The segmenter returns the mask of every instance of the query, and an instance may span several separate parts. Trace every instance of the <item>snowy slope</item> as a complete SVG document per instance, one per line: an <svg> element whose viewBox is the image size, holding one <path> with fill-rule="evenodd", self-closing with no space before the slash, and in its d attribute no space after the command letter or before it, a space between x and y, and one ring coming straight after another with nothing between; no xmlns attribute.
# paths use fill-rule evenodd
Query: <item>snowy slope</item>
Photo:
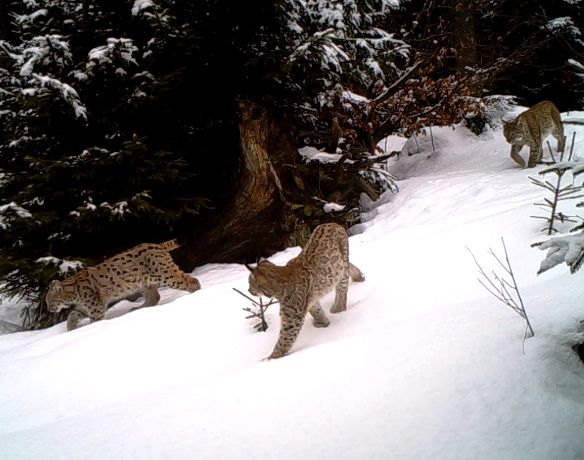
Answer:
<svg viewBox="0 0 584 460"><path fill-rule="evenodd" d="M517 169L499 129L477 138L464 129L433 129L436 152L422 138L423 153L391 161L389 168L399 179L400 193L388 196L364 215L364 223L351 229L351 259L368 277L365 283L350 284L348 311L333 317L329 329L316 329L307 321L290 355L277 361L262 361L271 351L280 328L276 306L268 309L270 326L266 333L254 333L242 310L249 303L231 289L247 290L247 269L238 265L209 265L194 271L204 288L190 295L170 290L163 292L162 306L124 314L130 304L119 304L106 320L67 333L63 323L47 330L0 336L0 459L336 459L584 459L584 366L570 347L584 340L583 271L571 276L563 266L536 277L544 253L529 245L546 238L539 232L540 223L528 216L539 213L532 203L542 198L542 191L529 183L528 176L538 171ZM489 247L499 253L503 236L536 335L522 344L525 327L522 319L487 293L477 282L477 272L467 246L486 267L490 265ZM281 264L299 252L295 247L271 258ZM584 132L575 151L584 153ZM332 296L322 303L330 307Z"/></svg>

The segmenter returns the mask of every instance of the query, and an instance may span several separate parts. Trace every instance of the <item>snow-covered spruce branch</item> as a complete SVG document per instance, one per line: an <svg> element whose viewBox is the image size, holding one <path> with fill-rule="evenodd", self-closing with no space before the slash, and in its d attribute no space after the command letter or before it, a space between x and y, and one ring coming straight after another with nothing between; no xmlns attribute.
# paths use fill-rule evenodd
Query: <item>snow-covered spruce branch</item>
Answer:
<svg viewBox="0 0 584 460"><path fill-rule="evenodd" d="M513 310L526 321L526 330L524 336L524 340L535 335L527 314L510 262L504 239L501 239L504 255L504 262L492 249L488 249L490 253L502 269L504 273L500 274L493 270L491 275L487 274L470 249L467 247L478 269L480 275L478 279L479 283L491 294L498 300L509 307Z"/></svg>
<svg viewBox="0 0 584 460"><path fill-rule="evenodd" d="M268 329L268 325L265 316L265 312L269 306L279 302L275 299L270 299L267 304L263 304L262 298L260 296L259 302L245 294L239 290L235 288L233 288L236 292L252 302L252 307L246 307L242 309L248 313L246 319L258 318L259 321L254 327L255 330L264 332Z"/></svg>
<svg viewBox="0 0 584 460"><path fill-rule="evenodd" d="M81 118L87 120L87 110L81 101L79 95L75 89L66 83L64 83L57 79L44 75L33 73L31 76L34 81L36 81L39 87L48 89L59 95L65 102L71 106L76 117L77 118ZM32 89L30 94L34 94L34 89Z"/></svg>
<svg viewBox="0 0 584 460"><path fill-rule="evenodd" d="M584 264L584 231L579 234L555 237L542 242L536 242L530 246L537 247L541 250L548 250L545 259L541 262L540 267L537 273L538 275L562 263L566 263L572 274L576 273Z"/></svg>

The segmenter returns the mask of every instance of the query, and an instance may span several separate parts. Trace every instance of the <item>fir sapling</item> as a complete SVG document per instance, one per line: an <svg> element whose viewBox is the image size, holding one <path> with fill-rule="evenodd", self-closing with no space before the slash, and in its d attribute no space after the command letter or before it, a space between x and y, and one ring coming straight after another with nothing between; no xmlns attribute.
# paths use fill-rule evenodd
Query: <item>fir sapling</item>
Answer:
<svg viewBox="0 0 584 460"><path fill-rule="evenodd" d="M584 170L583 162L571 161L575 139L573 135L568 160L555 163L539 172L542 178L531 176L529 178L532 183L550 192L552 196L550 198L546 197L541 201L534 204L539 207L547 214L544 216L531 216L531 217L544 220L546 223L542 229L547 235L551 235L560 231L556 228L557 222L570 222L575 223L583 220L577 216L569 216L558 210L559 202L564 200L582 198L583 185L575 185L574 180L570 183L566 185L562 185L565 174L571 170L573 179ZM551 173L556 174L556 181L550 181L543 177ZM576 206L582 206L581 202ZM563 160L563 153L560 159Z"/></svg>
<svg viewBox="0 0 584 460"><path fill-rule="evenodd" d="M259 320L254 326L254 330L265 332L268 328L268 324L265 318L265 312L269 306L279 302L275 299L271 299L265 304L260 296L259 302L245 294L239 290L235 288L233 288L235 291L247 299L251 301L252 305L251 307L244 307L243 310L248 313L245 319L251 319L255 318Z"/></svg>

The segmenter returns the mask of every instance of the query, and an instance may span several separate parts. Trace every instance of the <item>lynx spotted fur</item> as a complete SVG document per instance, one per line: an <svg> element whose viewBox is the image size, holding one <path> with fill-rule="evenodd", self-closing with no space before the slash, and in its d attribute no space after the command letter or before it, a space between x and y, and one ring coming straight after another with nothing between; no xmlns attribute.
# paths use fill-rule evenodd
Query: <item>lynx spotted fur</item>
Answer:
<svg viewBox="0 0 584 460"><path fill-rule="evenodd" d="M563 125L561 120L559 111L553 103L549 101L542 101L522 113L514 119L510 121L503 120L505 140L512 145L510 156L521 167L525 167L525 162L519 153L524 145L528 145L530 149L528 164L529 168L534 167L537 163L541 161L543 153L542 142L549 134L553 135L557 141L557 152L563 152L565 141Z"/></svg>
<svg viewBox="0 0 584 460"><path fill-rule="evenodd" d="M62 281L54 280L50 283L45 299L49 312L58 312L63 309L72 308L67 320L67 330L76 329L80 317L88 316L92 322L103 319L109 305L138 293L144 295L144 303L137 308L156 305L160 299L157 287L164 286L191 292L201 289L198 280L183 273L173 261L169 252L179 247L175 240L157 244L141 244L115 256L95 266L83 269L76 274Z"/></svg>
<svg viewBox="0 0 584 460"><path fill-rule="evenodd" d="M354 281L365 281L361 271L349 262L349 247L347 233L342 226L333 223L316 226L306 245L298 256L292 259L284 266L278 266L266 260L260 260L255 268L247 267L251 272L249 278L249 290L252 295L262 295L278 299L280 303L281 328L277 343L268 359L282 357L291 349L301 329L307 312L312 315L314 327L328 327L329 320L319 303L321 297L335 289L336 293L335 299L330 311L334 313L346 310L348 284L350 276Z"/></svg>

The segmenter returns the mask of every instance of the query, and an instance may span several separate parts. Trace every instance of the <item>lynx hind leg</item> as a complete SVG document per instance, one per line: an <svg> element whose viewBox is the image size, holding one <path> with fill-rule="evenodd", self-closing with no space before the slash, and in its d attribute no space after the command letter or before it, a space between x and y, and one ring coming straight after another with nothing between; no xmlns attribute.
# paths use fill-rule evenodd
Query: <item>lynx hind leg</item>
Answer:
<svg viewBox="0 0 584 460"><path fill-rule="evenodd" d="M267 359L277 359L287 354L292 347L296 340L302 327L305 318L306 310L300 310L289 305L281 304L280 310L281 324L280 333L276 344L271 354Z"/></svg>
<svg viewBox="0 0 584 460"><path fill-rule="evenodd" d="M565 149L566 136L563 134L563 130L562 129L562 134L556 137L557 141L557 150L559 153L563 153Z"/></svg>
<svg viewBox="0 0 584 460"><path fill-rule="evenodd" d="M177 289L187 291L191 293L201 289L200 282L195 278L188 275L184 273L179 270L177 270L176 276L173 280L169 282L168 286Z"/></svg>
<svg viewBox="0 0 584 460"><path fill-rule="evenodd" d="M519 155L520 149L521 151L522 146L518 145L513 145L511 149L510 157L521 167L525 167L525 162L521 156Z"/></svg>
<svg viewBox="0 0 584 460"><path fill-rule="evenodd" d="M310 313L313 318L313 323L314 327L319 327L317 328L325 327L329 327L330 321L326 315L324 311L318 301L314 301L308 308L308 312Z"/></svg>
<svg viewBox="0 0 584 460"><path fill-rule="evenodd" d="M143 308L157 305L160 299L160 295L158 291L158 285L153 283L147 285L143 292L144 300L143 304L137 307L134 307L132 310L140 309Z"/></svg>
<svg viewBox="0 0 584 460"><path fill-rule="evenodd" d="M333 313L338 313L346 310L347 299L347 295L349 282L349 269L343 275L336 287L335 294L335 299L330 311Z"/></svg>
<svg viewBox="0 0 584 460"><path fill-rule="evenodd" d="M360 269L351 263L349 263L349 270L350 278L355 282L363 282L365 281L365 277L363 273L362 273Z"/></svg>
<svg viewBox="0 0 584 460"><path fill-rule="evenodd" d="M562 153L564 152L566 139L562 125L557 125L552 133L552 134L555 138L557 141L557 152Z"/></svg>
<svg viewBox="0 0 584 460"><path fill-rule="evenodd" d="M563 123L561 119L561 114L554 105L551 111L551 119L552 117L554 127L552 131L552 135L556 138L557 142L557 152L564 152L565 145L566 139Z"/></svg>

